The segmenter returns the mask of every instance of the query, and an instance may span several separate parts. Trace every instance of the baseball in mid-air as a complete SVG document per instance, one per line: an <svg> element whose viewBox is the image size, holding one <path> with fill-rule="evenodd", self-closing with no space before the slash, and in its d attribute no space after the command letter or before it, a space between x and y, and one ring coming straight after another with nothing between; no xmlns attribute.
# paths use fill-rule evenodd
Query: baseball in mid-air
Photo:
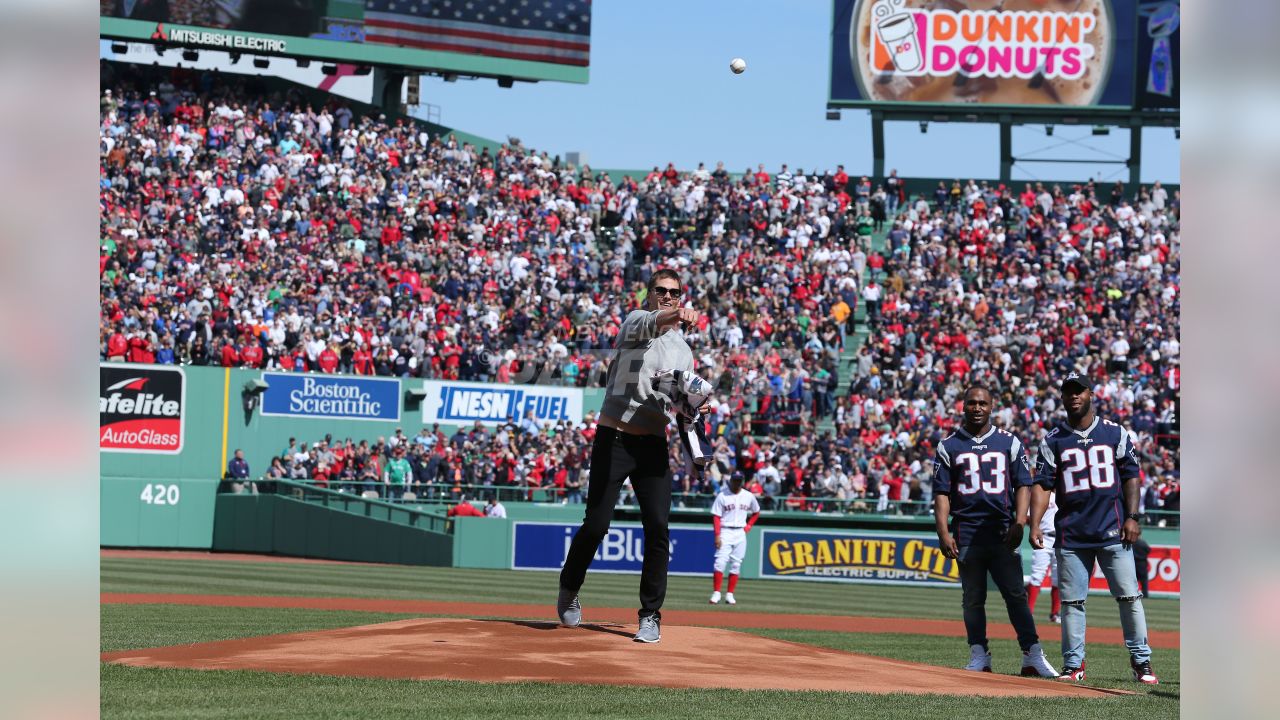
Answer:
<svg viewBox="0 0 1280 720"><path fill-rule="evenodd" d="M741 74L746 70L747 64L745 60L741 58L733 58L730 63L730 69L735 74Z"/></svg>

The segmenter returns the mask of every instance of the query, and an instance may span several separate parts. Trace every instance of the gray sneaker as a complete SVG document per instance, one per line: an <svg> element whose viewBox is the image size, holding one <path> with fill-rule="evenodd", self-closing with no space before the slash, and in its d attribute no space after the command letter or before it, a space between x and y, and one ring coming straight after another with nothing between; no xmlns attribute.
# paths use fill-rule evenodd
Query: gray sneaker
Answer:
<svg viewBox="0 0 1280 720"><path fill-rule="evenodd" d="M559 591L557 606L557 611L561 624L567 627L576 627L581 623L582 613L577 593L562 586Z"/></svg>
<svg viewBox="0 0 1280 720"><path fill-rule="evenodd" d="M634 642L653 643L659 642L661 638L660 631L660 619L655 615L640 617L638 631L634 637Z"/></svg>

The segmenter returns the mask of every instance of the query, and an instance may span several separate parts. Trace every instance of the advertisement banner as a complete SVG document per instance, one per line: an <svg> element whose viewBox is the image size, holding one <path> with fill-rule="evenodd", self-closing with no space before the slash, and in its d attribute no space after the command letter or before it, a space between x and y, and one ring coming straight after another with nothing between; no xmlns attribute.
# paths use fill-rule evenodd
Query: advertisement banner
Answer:
<svg viewBox="0 0 1280 720"><path fill-rule="evenodd" d="M513 529L512 569L539 570L561 570L578 524L527 522L515 522ZM634 523L614 523L606 535L594 557L590 572L640 573L644 554L644 537L641 525ZM670 526L670 558L669 573L675 575L708 575L711 571L715 551L713 530L709 525L705 527Z"/></svg>
<svg viewBox="0 0 1280 720"><path fill-rule="evenodd" d="M1151 596L1179 597L1181 586L1180 559L1180 547L1152 545L1147 560L1148 585ZM1095 564L1090 581L1090 592L1109 593L1107 581L1099 566ZM1051 576L1047 572L1042 583L1043 588L1051 588Z"/></svg>
<svg viewBox="0 0 1280 720"><path fill-rule="evenodd" d="M518 385L439 381L424 381L423 388L427 393L422 403L424 425L435 423L459 425L470 425L477 421L492 426L522 419L529 410L543 427L561 422L577 424L583 420L583 393L580 388L537 385Z"/></svg>
<svg viewBox="0 0 1280 720"><path fill-rule="evenodd" d="M1000 107L1051 106L1127 109L1134 107L1137 0L1006 0L1000 4L984 0L961 0L943 5L930 0L835 0L830 95L832 105L872 106L883 104L916 105L979 105Z"/></svg>
<svg viewBox="0 0 1280 720"><path fill-rule="evenodd" d="M591 3L587 0L548 0L488 3L440 0L212 0L99 0L100 35L112 39L149 41L169 46L213 49L229 52L311 57L342 62L473 72L485 76L587 82L590 56Z"/></svg>
<svg viewBox="0 0 1280 720"><path fill-rule="evenodd" d="M957 561L944 557L938 546L936 536L912 535L877 535L853 532L776 530L764 529L761 546L761 577L768 578L895 584L959 586L959 574Z"/></svg>
<svg viewBox="0 0 1280 720"><path fill-rule="evenodd" d="M107 452L178 454L182 450L184 431L186 377L182 369L168 366L106 363L100 365L100 450Z"/></svg>
<svg viewBox="0 0 1280 720"><path fill-rule="evenodd" d="M262 396L261 414L265 416L282 416L358 420L399 421L401 404L400 381L395 379L268 372L264 372L261 379L268 384Z"/></svg>

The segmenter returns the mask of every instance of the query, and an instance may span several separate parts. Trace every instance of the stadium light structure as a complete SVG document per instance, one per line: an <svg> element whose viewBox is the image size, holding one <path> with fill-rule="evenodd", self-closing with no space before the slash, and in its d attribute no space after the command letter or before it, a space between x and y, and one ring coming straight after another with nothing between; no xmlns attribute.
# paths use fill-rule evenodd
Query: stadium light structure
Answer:
<svg viewBox="0 0 1280 720"><path fill-rule="evenodd" d="M299 58L295 60L297 68L309 68L311 64L311 59Z"/></svg>
<svg viewBox="0 0 1280 720"><path fill-rule="evenodd" d="M405 391L403 401L404 399L405 408L411 411L415 410L420 407L422 403L428 396L428 391L424 388L410 388Z"/></svg>
<svg viewBox="0 0 1280 720"><path fill-rule="evenodd" d="M337 71L336 65L330 64L326 64L321 67L322 74L331 76L336 75Z"/></svg>
<svg viewBox="0 0 1280 720"><path fill-rule="evenodd" d="M190 62L194 62L198 61L199 57L198 51L189 49L183 51L182 56L184 61Z"/></svg>
<svg viewBox="0 0 1280 720"><path fill-rule="evenodd" d="M1095 136L1106 136L1110 134L1110 128L1104 125L1094 125L1091 132Z"/></svg>
<svg viewBox="0 0 1280 720"><path fill-rule="evenodd" d="M246 382L242 389L242 401L246 419L248 419L259 402L259 396L268 389L268 383L260 378L256 378Z"/></svg>
<svg viewBox="0 0 1280 720"><path fill-rule="evenodd" d="M359 76L369 75L372 71L372 66L357 66L353 72L354 75Z"/></svg>
<svg viewBox="0 0 1280 720"><path fill-rule="evenodd" d="M128 54L128 44L120 42L115 42L111 44L111 49L113 53L118 54Z"/></svg>
<svg viewBox="0 0 1280 720"><path fill-rule="evenodd" d="M458 79L458 75L455 73L446 73L442 75L442 77L444 82L455 83Z"/></svg>
<svg viewBox="0 0 1280 720"><path fill-rule="evenodd" d="M254 67L260 69L266 69L270 66L270 62L268 58L259 57L255 57L253 61Z"/></svg>
<svg viewBox="0 0 1280 720"><path fill-rule="evenodd" d="M1180 139L1180 127L1175 127L1174 130L1175 139Z"/></svg>
<svg viewBox="0 0 1280 720"><path fill-rule="evenodd" d="M926 134L928 130L928 121L923 121L923 120L919 122L920 134Z"/></svg>
<svg viewBox="0 0 1280 720"><path fill-rule="evenodd" d="M828 109L826 112L826 120L831 121L837 121L841 119L841 113L839 109Z"/></svg>
<svg viewBox="0 0 1280 720"><path fill-rule="evenodd" d="M1045 132L1046 136L1053 136L1054 132L1054 125L1045 125Z"/></svg>
<svg viewBox="0 0 1280 720"><path fill-rule="evenodd" d="M499 77L497 83L500 88L512 88L514 84L514 80L509 77Z"/></svg>

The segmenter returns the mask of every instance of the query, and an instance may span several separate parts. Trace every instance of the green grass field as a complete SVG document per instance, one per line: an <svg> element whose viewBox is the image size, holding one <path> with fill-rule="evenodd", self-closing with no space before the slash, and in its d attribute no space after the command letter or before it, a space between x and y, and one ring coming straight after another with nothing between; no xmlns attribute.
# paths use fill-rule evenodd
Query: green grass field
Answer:
<svg viewBox="0 0 1280 720"><path fill-rule="evenodd" d="M248 672L142 669L102 664L102 716L115 718L310 717L485 717L624 718L829 717L835 714L891 718L1011 717L1027 715L1032 701L1035 716L1177 718L1179 663L1177 650L1156 649L1155 665L1163 684L1149 689L1129 681L1124 648L1093 643L1089 649L1089 684L1137 691L1132 697L1098 700L975 699L958 697L769 691L769 677L787 669L743 667L741 672L761 678L757 692L523 684L500 685L447 681L421 682ZM320 596L547 604L550 616L555 590L554 574L454 569L103 558L101 574L102 592ZM103 605L101 617L101 649L108 651L362 625L415 616L386 613L167 605ZM738 591L741 609L754 612L803 613L959 619L959 594L956 590L778 581L744 581ZM763 636L862 653L945 666L959 665L968 659L964 640L905 634L882 635L790 630L749 630ZM635 576L590 574L582 598L589 621L591 607L627 607L635 604ZM707 578L672 577L666 607L673 609L706 609ZM1178 630L1179 604L1170 600L1148 600L1147 609L1151 630ZM1018 653L1014 641L992 641L997 671L1016 672ZM1091 602L1090 624L1115 627L1119 621L1111 604ZM1042 635L1056 665L1056 627L1042 623ZM1004 612L997 595L988 608L993 624Z"/></svg>

